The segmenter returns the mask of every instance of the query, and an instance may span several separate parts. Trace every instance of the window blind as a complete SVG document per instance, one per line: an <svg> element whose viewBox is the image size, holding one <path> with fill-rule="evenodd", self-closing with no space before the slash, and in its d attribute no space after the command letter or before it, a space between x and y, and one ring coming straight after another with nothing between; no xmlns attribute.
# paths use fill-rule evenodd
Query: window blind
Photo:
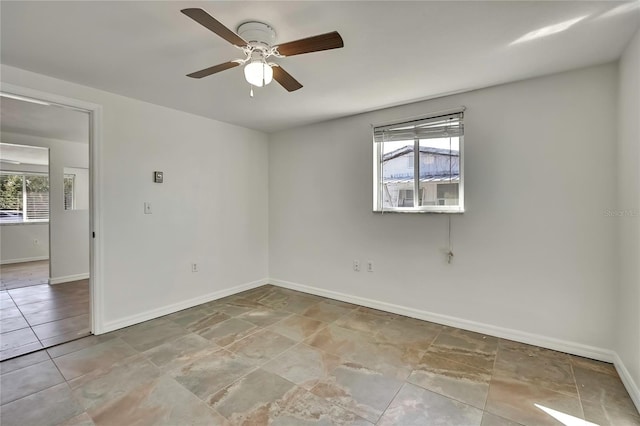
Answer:
<svg viewBox="0 0 640 426"><path fill-rule="evenodd" d="M434 139L456 137L463 136L464 132L463 120L463 112L459 112L435 117L419 119L411 121L382 126L374 127L374 141L377 143L412 140L419 139Z"/></svg>
<svg viewBox="0 0 640 426"><path fill-rule="evenodd" d="M31 174L19 172L2 172L0 175L0 220L4 222L9 222L44 221L49 219L49 187L48 176L44 174Z"/></svg>

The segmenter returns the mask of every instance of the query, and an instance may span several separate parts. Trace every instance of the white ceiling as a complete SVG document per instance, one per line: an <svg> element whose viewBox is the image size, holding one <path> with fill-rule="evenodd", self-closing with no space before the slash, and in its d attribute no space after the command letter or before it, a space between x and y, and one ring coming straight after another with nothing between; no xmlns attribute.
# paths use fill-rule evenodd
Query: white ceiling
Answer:
<svg viewBox="0 0 640 426"><path fill-rule="evenodd" d="M162 105L268 132L470 89L478 88L615 60L638 27L640 13L637 3L582 1L439 1L423 2L367 1L202 2L186 1L67 2L3 1L1 5L1 63ZM233 30L244 20L263 20L277 30L277 44L335 30L343 36L345 48L275 60L305 86L300 90L289 94L275 82L258 90L252 100L240 67L198 80L185 77L187 73L240 57L237 49L179 12L186 7L201 7ZM540 35L573 22L569 28L548 36L513 43L536 30Z"/></svg>
<svg viewBox="0 0 640 426"><path fill-rule="evenodd" d="M88 143L89 133L89 117L87 113L52 105L43 105L5 97L0 97L0 128L2 132L16 133L82 143Z"/></svg>
<svg viewBox="0 0 640 426"><path fill-rule="evenodd" d="M49 155L49 150L45 148L19 145L0 143L0 163L19 164L42 165L48 165Z"/></svg>

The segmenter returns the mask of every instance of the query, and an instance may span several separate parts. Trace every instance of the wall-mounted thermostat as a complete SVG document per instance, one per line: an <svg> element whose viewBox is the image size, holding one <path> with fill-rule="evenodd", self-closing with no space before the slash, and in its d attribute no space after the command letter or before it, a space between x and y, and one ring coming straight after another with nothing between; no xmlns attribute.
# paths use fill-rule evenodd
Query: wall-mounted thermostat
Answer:
<svg viewBox="0 0 640 426"><path fill-rule="evenodd" d="M157 183L163 183L163 172L161 171L154 171L154 182Z"/></svg>

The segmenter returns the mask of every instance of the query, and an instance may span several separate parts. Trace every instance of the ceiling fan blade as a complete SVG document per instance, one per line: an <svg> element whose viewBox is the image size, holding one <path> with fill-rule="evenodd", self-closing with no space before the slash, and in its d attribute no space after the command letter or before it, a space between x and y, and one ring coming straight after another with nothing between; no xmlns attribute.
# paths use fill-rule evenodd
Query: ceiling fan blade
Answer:
<svg viewBox="0 0 640 426"><path fill-rule="evenodd" d="M277 46L278 52L284 56L290 56L307 53L345 47L344 46L343 40L337 31L306 38L282 44Z"/></svg>
<svg viewBox="0 0 640 426"><path fill-rule="evenodd" d="M291 92L299 89L304 86L301 84L287 72L279 66L273 66L273 78L282 86L288 91Z"/></svg>
<svg viewBox="0 0 640 426"><path fill-rule="evenodd" d="M228 62L220 64L202 70L191 73L187 75L189 77L198 79L232 68L236 67L240 64L237 62Z"/></svg>
<svg viewBox="0 0 640 426"><path fill-rule="evenodd" d="M247 42L234 32L229 29L206 12L204 10L197 8L190 8L181 10L182 13L194 20L230 43L240 47L246 46Z"/></svg>

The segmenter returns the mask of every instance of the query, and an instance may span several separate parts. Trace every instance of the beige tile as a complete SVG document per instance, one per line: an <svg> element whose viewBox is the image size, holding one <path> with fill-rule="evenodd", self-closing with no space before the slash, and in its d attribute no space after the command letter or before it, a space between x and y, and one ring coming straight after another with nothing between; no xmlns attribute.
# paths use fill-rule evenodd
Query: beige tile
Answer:
<svg viewBox="0 0 640 426"><path fill-rule="evenodd" d="M243 357L223 349L215 351L207 349L200 352L194 355L191 361L169 372L169 375L186 388L201 399L206 401L214 394L223 388L232 383L255 368L254 365Z"/></svg>
<svg viewBox="0 0 640 426"><path fill-rule="evenodd" d="M78 415L60 424L59 426L95 426L95 424L92 420L90 416L85 412Z"/></svg>
<svg viewBox="0 0 640 426"><path fill-rule="evenodd" d="M613 375L608 372L601 372L594 369L585 368L574 365L573 368L581 400L602 404L610 409L631 414L636 415L637 411L629 395L619 377Z"/></svg>
<svg viewBox="0 0 640 426"><path fill-rule="evenodd" d="M196 332L199 330L205 329L212 326L220 323L232 317L224 313L220 312L213 312L209 313L198 320L188 324L184 326L188 331Z"/></svg>
<svg viewBox="0 0 640 426"><path fill-rule="evenodd" d="M487 412L484 412L482 419L481 426L521 426L521 424L503 418Z"/></svg>
<svg viewBox="0 0 640 426"><path fill-rule="evenodd" d="M610 375L618 378L617 372L613 364L594 360L578 356L568 355L571 363L574 367L578 367L589 370Z"/></svg>
<svg viewBox="0 0 640 426"><path fill-rule="evenodd" d="M355 307L355 305L342 306L342 305L328 303L324 301L313 305L301 313L300 315L328 323L336 320L352 311Z"/></svg>
<svg viewBox="0 0 640 426"><path fill-rule="evenodd" d="M587 420L604 426L638 426L638 416L612 365L522 344L272 286L264 286L101 336L90 336L0 364L2 375L11 379L3 395L2 425L60 424L81 425L166 424L172 426L185 424L316 425L421 425L542 426L559 422L535 404L580 418L584 414ZM26 302L32 294L36 300L26 304L27 317L58 320L75 310L74 300L89 296L86 282L62 286L37 286L0 292L0 301L11 300L10 292ZM41 345L37 341L0 352L5 357ZM55 375L48 353L72 388L72 393ZM2 319L22 316L19 310L10 306L0 312ZM576 378L582 400L570 388L572 378ZM44 340L64 338L64 333ZM227 420L214 407L231 417Z"/></svg>
<svg viewBox="0 0 640 426"><path fill-rule="evenodd" d="M266 364L262 368L267 371L273 372L302 387L309 390L321 380L326 379L334 369L341 364L340 358L304 344L299 344Z"/></svg>
<svg viewBox="0 0 640 426"><path fill-rule="evenodd" d="M206 401L214 408L234 424L268 424L269 414L272 404L276 404L289 390L293 389L295 385L279 376L261 369L257 369L209 397Z"/></svg>
<svg viewBox="0 0 640 426"><path fill-rule="evenodd" d="M499 379L492 378L485 410L506 419L529 426L557 426L558 422L553 417L543 410L543 408L551 409L574 417L578 419L583 419L582 407L578 398L520 381Z"/></svg>
<svg viewBox="0 0 640 426"><path fill-rule="evenodd" d="M431 345L444 328L443 326L428 322L406 317L400 317L386 325L379 327L375 333L376 341L393 345L402 344L403 346L410 347L416 351L426 351Z"/></svg>
<svg viewBox="0 0 640 426"><path fill-rule="evenodd" d="M454 328L446 327L433 342L427 350L435 355L491 372L493 368L498 345L498 339L494 337Z"/></svg>
<svg viewBox="0 0 640 426"><path fill-rule="evenodd" d="M93 346L107 341L117 337L115 333L107 333L100 335L92 335L54 346L47 349L48 354L53 358L59 357L63 355Z"/></svg>
<svg viewBox="0 0 640 426"><path fill-rule="evenodd" d="M239 298L249 300L258 300L274 292L280 291L280 289L272 285L268 284L262 286L239 293L230 297L231 298Z"/></svg>
<svg viewBox="0 0 640 426"><path fill-rule="evenodd" d="M256 308L256 305L248 306L240 306L236 304L232 303L227 303L224 298L216 301L205 303L202 307L207 310L212 311L223 313L231 317L235 317L242 314L250 311Z"/></svg>
<svg viewBox="0 0 640 426"><path fill-rule="evenodd" d="M614 405L610 405L603 401L594 402L583 400L582 404L586 420L601 426L640 426L640 414L631 412L620 408Z"/></svg>
<svg viewBox="0 0 640 426"><path fill-rule="evenodd" d="M491 375L484 370L473 367L433 355L427 352L421 361L417 369L412 372L407 381L426 389L457 400L483 410L488 392Z"/></svg>
<svg viewBox="0 0 640 426"><path fill-rule="evenodd" d="M399 390L403 382L387 376L358 364L346 362L333 370L330 374L311 389L312 393L325 399L332 404L338 405L371 422L375 423Z"/></svg>
<svg viewBox="0 0 640 426"><path fill-rule="evenodd" d="M494 368L494 377L507 379L511 378L577 397L577 389L569 356L563 353L519 343L511 342L505 346L501 340Z"/></svg>
<svg viewBox="0 0 640 426"><path fill-rule="evenodd" d="M268 329L294 340L301 341L311 336L321 329L327 326L327 324L323 322L294 314L268 327Z"/></svg>
<svg viewBox="0 0 640 426"><path fill-rule="evenodd" d="M189 312L184 312L180 315L173 318L168 318L190 331L195 332L222 322L230 318L230 316L221 312L209 311L205 309L197 309L199 310L190 309Z"/></svg>
<svg viewBox="0 0 640 426"><path fill-rule="evenodd" d="M198 331L197 334L209 340L222 347L228 346L250 335L259 330L257 326L246 321L241 320L237 318L231 318L231 319L207 328Z"/></svg>
<svg viewBox="0 0 640 426"><path fill-rule="evenodd" d="M266 327L275 323L291 315L290 313L281 311L276 311L269 308L261 307L245 313L238 316L237 318L251 323L257 326L262 327Z"/></svg>
<svg viewBox="0 0 640 426"><path fill-rule="evenodd" d="M278 401L283 403L271 404L269 412L269 424L275 426L319 425L356 426L370 426L374 425L353 413L327 401L301 388L293 388Z"/></svg>
<svg viewBox="0 0 640 426"><path fill-rule="evenodd" d="M359 308L350 312L336 321L335 325L351 330L356 331L374 334L381 330L383 328L388 327L397 316L391 314L387 315L381 312L366 308Z"/></svg>
<svg viewBox="0 0 640 426"><path fill-rule="evenodd" d="M66 382L9 403L2 407L1 414L2 426L24 426L28 425L49 426L57 425L66 421L82 413L83 411L82 407L73 397Z"/></svg>
<svg viewBox="0 0 640 426"><path fill-rule="evenodd" d="M293 313L300 313L323 300L322 298L315 296L307 295L300 293L294 293L278 291L259 299L259 302L263 305L275 310L280 310Z"/></svg>
<svg viewBox="0 0 640 426"><path fill-rule="evenodd" d="M375 337L370 334L344 329L335 325L331 324L304 342L310 345L340 357L366 366L387 375L398 379L405 380L417 366L424 352L409 344L377 341Z"/></svg>
<svg viewBox="0 0 640 426"><path fill-rule="evenodd" d="M2 374L0 377L1 390L0 395L0 404L5 404L51 387L64 382L64 379L54 364L50 359L15 371Z"/></svg>
<svg viewBox="0 0 640 426"><path fill-rule="evenodd" d="M124 342L119 338L115 338L99 344L55 358L54 361L65 378L69 380L88 373L92 371L108 368L114 364L137 353L131 346Z"/></svg>
<svg viewBox="0 0 640 426"><path fill-rule="evenodd" d="M394 399L377 424L381 426L412 425L460 425L469 426L480 425L483 413L478 409L410 384L405 384Z"/></svg>
<svg viewBox="0 0 640 426"><path fill-rule="evenodd" d="M69 381L74 396L82 405L84 409L91 410L95 408L99 410L139 386L151 383L161 375L161 371L141 355L135 355L116 363L94 370L84 375Z"/></svg>
<svg viewBox="0 0 640 426"><path fill-rule="evenodd" d="M46 351L43 350L35 352L29 354L14 358L0 363L0 373L3 374L35 364L45 361L50 359Z"/></svg>
<svg viewBox="0 0 640 426"><path fill-rule="evenodd" d="M78 339L90 336L90 332L88 328L85 328L78 331L73 331L68 333L57 335L53 337L41 340L42 345L47 348L53 346L61 344Z"/></svg>
<svg viewBox="0 0 640 426"><path fill-rule="evenodd" d="M227 347L228 350L238 354L250 360L257 365L262 364L272 359L296 344L296 342L279 334L266 330L261 330Z"/></svg>
<svg viewBox="0 0 640 426"><path fill-rule="evenodd" d="M166 319L161 318L141 324L129 327L121 333L120 338L129 344L135 349L139 351L144 351L172 340L187 335L189 332L182 327Z"/></svg>
<svg viewBox="0 0 640 426"><path fill-rule="evenodd" d="M206 348L216 351L219 347L210 341L196 334L190 334L188 335L155 347L144 352L145 356L158 367L169 368L174 368L181 363L192 354Z"/></svg>
<svg viewBox="0 0 640 426"><path fill-rule="evenodd" d="M130 425L134 424L175 426L176 425L228 425L227 420L173 380L167 377L161 377L156 380L140 384L119 397L105 404L93 406L88 412L96 425Z"/></svg>

